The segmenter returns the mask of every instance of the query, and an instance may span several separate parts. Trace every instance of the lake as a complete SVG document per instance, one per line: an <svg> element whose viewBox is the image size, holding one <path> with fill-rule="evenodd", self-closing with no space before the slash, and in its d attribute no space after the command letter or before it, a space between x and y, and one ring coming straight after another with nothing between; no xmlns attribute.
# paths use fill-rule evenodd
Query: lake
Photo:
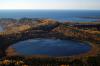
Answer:
<svg viewBox="0 0 100 66"><path fill-rule="evenodd" d="M14 48L17 53L19 53L19 55L29 56L36 55L46 55L54 57L64 56L68 56L77 55L83 53L85 53L91 50L91 46L90 45L85 43L81 43L77 41L73 40L67 40L53 39L45 39L39 38L41 39L31 39L24 41L19 42L12 45L10 47Z"/></svg>

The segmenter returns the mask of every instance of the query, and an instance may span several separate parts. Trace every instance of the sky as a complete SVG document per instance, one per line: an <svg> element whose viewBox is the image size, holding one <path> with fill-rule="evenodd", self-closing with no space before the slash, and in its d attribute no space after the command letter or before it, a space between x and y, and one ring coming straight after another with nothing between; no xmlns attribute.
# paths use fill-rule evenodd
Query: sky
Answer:
<svg viewBox="0 0 100 66"><path fill-rule="evenodd" d="M100 10L100 0L0 0L0 9L81 9L96 10Z"/></svg>

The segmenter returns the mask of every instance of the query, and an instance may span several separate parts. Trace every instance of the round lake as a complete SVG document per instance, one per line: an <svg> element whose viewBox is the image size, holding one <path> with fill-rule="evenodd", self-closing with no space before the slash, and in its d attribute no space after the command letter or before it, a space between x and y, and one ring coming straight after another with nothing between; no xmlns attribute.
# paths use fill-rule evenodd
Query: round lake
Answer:
<svg viewBox="0 0 100 66"><path fill-rule="evenodd" d="M89 44L81 43L77 41L71 40L67 40L53 39L29 39L31 40L22 41L12 45L10 47L14 48L16 52L20 54L21 55L27 56L36 55L42 55L55 56L53 57L57 56L55 57L60 56L68 56L75 55L87 52L90 50L91 50L91 46Z"/></svg>

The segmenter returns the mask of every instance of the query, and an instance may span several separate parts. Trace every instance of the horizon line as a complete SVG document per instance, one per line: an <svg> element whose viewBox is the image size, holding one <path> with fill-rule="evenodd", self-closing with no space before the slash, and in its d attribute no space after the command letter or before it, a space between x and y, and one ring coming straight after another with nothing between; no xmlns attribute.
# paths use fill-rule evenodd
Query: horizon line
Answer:
<svg viewBox="0 0 100 66"><path fill-rule="evenodd" d="M100 9L0 9L1 10L100 10Z"/></svg>

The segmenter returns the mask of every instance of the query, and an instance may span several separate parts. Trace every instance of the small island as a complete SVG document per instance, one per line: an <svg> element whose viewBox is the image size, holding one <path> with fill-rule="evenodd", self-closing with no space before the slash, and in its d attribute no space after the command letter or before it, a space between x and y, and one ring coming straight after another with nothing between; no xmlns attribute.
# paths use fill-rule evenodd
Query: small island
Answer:
<svg viewBox="0 0 100 66"><path fill-rule="evenodd" d="M11 19L13 18L1 18L0 21L0 25L2 29L2 31L0 31L0 57L2 60L1 62L0 60L0 64L8 62L7 63L9 64L12 58L14 60L16 60L13 63L17 63L17 61L18 60L19 60L18 63L20 64L24 64L25 62L27 66L31 66L25 61L28 61L32 63L38 65L38 61L43 66L43 64L48 64L49 66L49 61L54 66L55 62L56 63L59 65L65 64L69 65L75 62L76 61L81 61L85 60L84 62L85 64L86 60L90 60L91 58L91 57L97 60L98 56L100 59L100 22L69 22L61 22L50 19L31 18ZM74 40L82 43L86 43L90 45L92 47L90 51L76 55L69 56L55 57L50 57L46 55L40 56L42 55L25 56L22 55L22 56L17 53L16 52L14 48L8 47L18 42L23 41L30 39L37 39L35 38L52 39L69 40ZM30 61L33 60L35 61ZM46 62L47 60L48 62Z"/></svg>

